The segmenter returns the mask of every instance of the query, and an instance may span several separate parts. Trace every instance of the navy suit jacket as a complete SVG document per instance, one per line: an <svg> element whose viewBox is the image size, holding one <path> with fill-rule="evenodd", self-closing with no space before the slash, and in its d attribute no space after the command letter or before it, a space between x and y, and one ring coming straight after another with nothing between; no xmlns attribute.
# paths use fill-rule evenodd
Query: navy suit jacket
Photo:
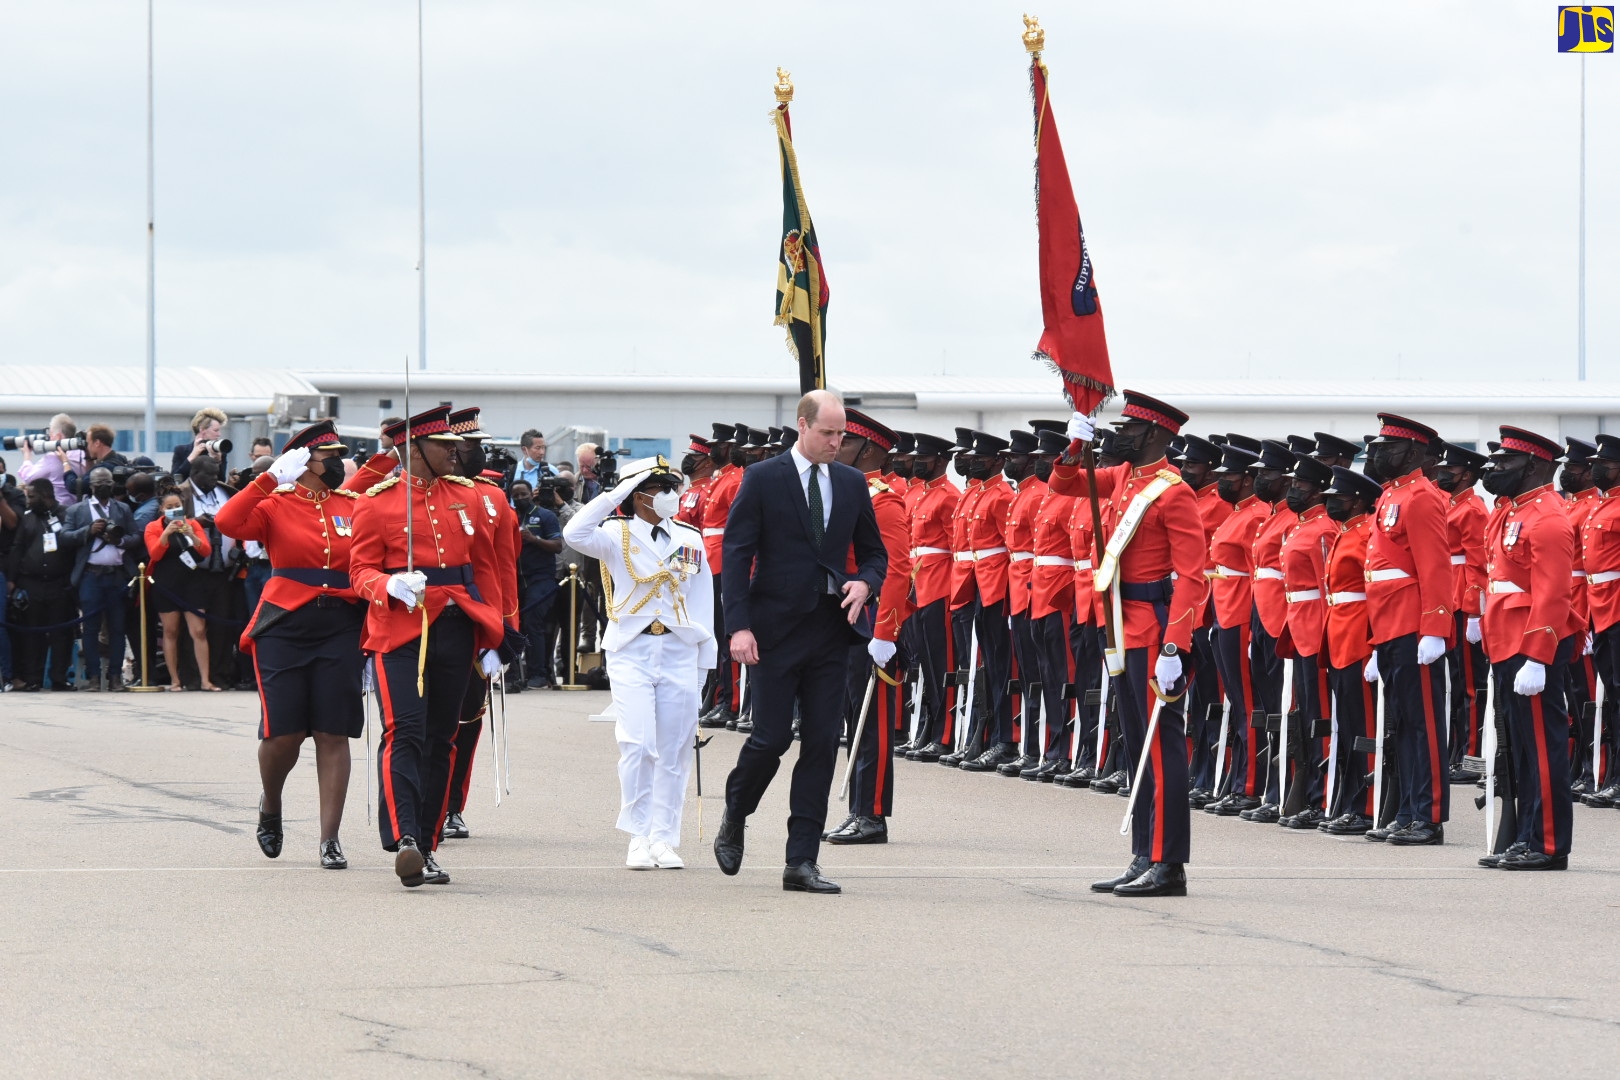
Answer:
<svg viewBox="0 0 1620 1080"><path fill-rule="evenodd" d="M78 546L70 581L76 587L81 580L92 549L104 543L88 535L93 519L88 496L66 509L63 542ZM108 519L110 524L122 526L125 534L116 546L122 554L124 569L129 576L134 576L138 568L138 563L144 556L144 537L134 526L132 510L124 503L115 499L109 503Z"/></svg>
<svg viewBox="0 0 1620 1080"><path fill-rule="evenodd" d="M839 586L854 578L865 582L875 603L884 580L888 559L864 476L856 469L835 462L827 466L832 494L831 514L819 549L813 545L809 507L791 453L784 453L747 468L727 520L723 542L722 591L726 632L750 629L762 649L784 641L821 600L829 573ZM871 603L851 631L851 645L871 637ZM847 569L852 550L857 568L853 575Z"/></svg>

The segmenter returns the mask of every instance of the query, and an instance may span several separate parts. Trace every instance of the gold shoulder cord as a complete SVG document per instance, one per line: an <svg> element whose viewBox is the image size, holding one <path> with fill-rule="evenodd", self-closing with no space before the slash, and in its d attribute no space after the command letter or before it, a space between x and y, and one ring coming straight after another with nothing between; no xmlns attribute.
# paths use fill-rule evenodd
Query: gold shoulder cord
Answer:
<svg viewBox="0 0 1620 1080"><path fill-rule="evenodd" d="M633 608L621 614L635 615L650 601L668 588L675 616L683 622L687 621L685 605L679 586L685 582L687 574L674 574L666 567L662 567L653 575L644 577L636 573L631 558L631 537L627 521L621 521L619 525L622 541L622 556L627 575L638 585L654 585ZM600 577L608 614L611 621L618 622L621 612L615 604L612 576L604 560L600 565Z"/></svg>

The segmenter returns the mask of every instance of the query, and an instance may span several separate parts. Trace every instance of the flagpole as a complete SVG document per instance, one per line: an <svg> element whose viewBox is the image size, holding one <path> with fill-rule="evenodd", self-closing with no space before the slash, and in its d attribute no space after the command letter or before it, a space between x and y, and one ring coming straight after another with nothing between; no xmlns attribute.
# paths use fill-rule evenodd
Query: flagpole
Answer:
<svg viewBox="0 0 1620 1080"><path fill-rule="evenodd" d="M1579 161L1579 230L1578 253L1578 380L1585 381L1587 372L1586 355L1586 54L1582 53L1580 59L1580 138Z"/></svg>
<svg viewBox="0 0 1620 1080"><path fill-rule="evenodd" d="M424 63L423 7L425 0L418 0L418 130L419 230L419 370L426 371L427 365L425 225L425 138L423 77Z"/></svg>
<svg viewBox="0 0 1620 1080"><path fill-rule="evenodd" d="M147 456L156 461L155 358L155 179L154 156L154 79L153 16L154 0L148 0L147 140L147 154L146 171L147 193L146 370L146 392L143 449Z"/></svg>

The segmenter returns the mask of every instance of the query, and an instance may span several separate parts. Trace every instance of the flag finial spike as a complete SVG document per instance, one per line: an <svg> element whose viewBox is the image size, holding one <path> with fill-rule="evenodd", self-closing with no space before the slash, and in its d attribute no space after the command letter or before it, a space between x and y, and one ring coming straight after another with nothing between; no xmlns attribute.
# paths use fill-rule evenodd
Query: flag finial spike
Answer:
<svg viewBox="0 0 1620 1080"><path fill-rule="evenodd" d="M784 104L792 102L794 94L794 88L791 78L791 73L778 66L776 70L777 80L775 88L775 96L777 101Z"/></svg>
<svg viewBox="0 0 1620 1080"><path fill-rule="evenodd" d="M1044 31L1040 26L1037 17L1024 14L1023 19L1025 30L1022 36L1026 51L1037 56L1044 50Z"/></svg>

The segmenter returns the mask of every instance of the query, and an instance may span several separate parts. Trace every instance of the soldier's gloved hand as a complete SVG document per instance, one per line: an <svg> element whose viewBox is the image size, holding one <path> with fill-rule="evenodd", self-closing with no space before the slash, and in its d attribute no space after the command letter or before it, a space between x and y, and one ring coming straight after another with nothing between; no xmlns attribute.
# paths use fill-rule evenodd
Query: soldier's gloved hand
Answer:
<svg viewBox="0 0 1620 1080"><path fill-rule="evenodd" d="M1166 691L1181 678L1183 670L1182 662L1179 656L1166 656L1162 655L1157 659L1155 667L1155 677L1161 690Z"/></svg>
<svg viewBox="0 0 1620 1080"><path fill-rule="evenodd" d="M1589 631L1585 636L1583 655L1592 655L1594 651L1595 643L1594 635Z"/></svg>
<svg viewBox="0 0 1620 1080"><path fill-rule="evenodd" d="M1377 682L1379 678L1379 672L1376 651L1368 659L1364 668L1364 678L1366 682L1371 683Z"/></svg>
<svg viewBox="0 0 1620 1080"><path fill-rule="evenodd" d="M611 494L616 505L629 498L639 484L647 479L647 475L645 473L623 479L612 489Z"/></svg>
<svg viewBox="0 0 1620 1080"><path fill-rule="evenodd" d="M1066 430L1066 434L1070 441L1077 441L1088 442L1092 441L1095 431L1095 421L1091 418L1076 411L1071 417Z"/></svg>
<svg viewBox="0 0 1620 1080"><path fill-rule="evenodd" d="M1439 659L1445 654L1446 648L1445 640L1438 636L1427 635L1420 637L1417 646L1417 659L1420 665L1428 665Z"/></svg>
<svg viewBox="0 0 1620 1080"><path fill-rule="evenodd" d="M1541 693L1545 690L1546 672L1545 666L1538 662L1527 660L1515 675L1513 688L1516 693L1525 696L1533 696Z"/></svg>
<svg viewBox="0 0 1620 1080"><path fill-rule="evenodd" d="M268 470L280 485L294 482L306 471L312 452L306 447L299 447L285 452L273 461Z"/></svg>
<svg viewBox="0 0 1620 1080"><path fill-rule="evenodd" d="M1465 635L1466 641L1472 644L1479 644L1482 640L1481 619L1477 617L1472 617L1466 620Z"/></svg>
<svg viewBox="0 0 1620 1080"><path fill-rule="evenodd" d="M480 665L483 675L487 678L496 678L504 668L497 650L487 649L482 652L480 658Z"/></svg>
<svg viewBox="0 0 1620 1080"><path fill-rule="evenodd" d="M396 573L390 576L387 585L388 594L413 609L421 603L427 583L425 574L418 571Z"/></svg>
<svg viewBox="0 0 1620 1080"><path fill-rule="evenodd" d="M874 638L869 641L868 650L869 655L875 664L880 667L886 667L896 653L897 647L894 642Z"/></svg>

